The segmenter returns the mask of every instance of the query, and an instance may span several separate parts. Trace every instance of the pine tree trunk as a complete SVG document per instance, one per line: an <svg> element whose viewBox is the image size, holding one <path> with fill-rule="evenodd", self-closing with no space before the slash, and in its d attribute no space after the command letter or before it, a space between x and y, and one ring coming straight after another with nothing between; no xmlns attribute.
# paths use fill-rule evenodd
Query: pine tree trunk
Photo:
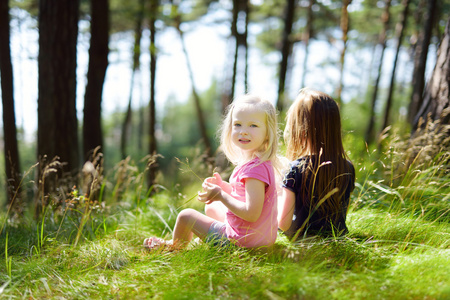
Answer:
<svg viewBox="0 0 450 300"><path fill-rule="evenodd" d="M304 43L305 47L305 53L303 63L303 69L301 81L301 88L304 88L306 85L307 65L309 53L309 45L313 30L312 31L313 19L313 12L312 8L314 4L315 0L309 0L307 11L307 22L304 34L302 39Z"/></svg>
<svg viewBox="0 0 450 300"><path fill-rule="evenodd" d="M157 155L157 142L155 133L156 131L156 110L155 97L156 75L156 65L157 61L156 44L156 28L155 23L156 23L159 5L159 0L150 0L150 16L149 20L150 34L150 91L149 114L149 154L153 156ZM153 186L156 182L156 175L158 168L157 162L155 157L155 161L149 166L148 179L148 183L149 187Z"/></svg>
<svg viewBox="0 0 450 300"><path fill-rule="evenodd" d="M222 104L222 111L225 111L226 107L233 101L234 97L235 89L236 85L237 69L239 53L239 34L237 30L237 26L239 10L239 0L233 0L232 16L231 29L231 34L234 38L235 43L234 52L233 65L232 70L231 85L230 89L228 93L228 97L224 98Z"/></svg>
<svg viewBox="0 0 450 300"><path fill-rule="evenodd" d="M390 114L392 103L393 93L395 85L395 77L397 66L399 54L401 47L403 37L404 29L406 28L409 6L412 0L402 0L402 4L404 8L402 14L396 27L397 46L394 60L389 89L385 108L384 119L383 124L381 130L382 131L389 126L390 122L389 117L390 119Z"/></svg>
<svg viewBox="0 0 450 300"><path fill-rule="evenodd" d="M375 136L375 111L376 103L378 95L378 89L382 71L382 65L384 57L384 54L386 46L386 35L389 25L390 17L390 13L389 11L391 3L391 0L385 0L385 9L382 16L383 29L379 36L379 44L381 48L381 52L378 65L377 76L374 86L371 103L370 112L369 122L365 136L365 140L367 144L371 144L374 140Z"/></svg>
<svg viewBox="0 0 450 300"><path fill-rule="evenodd" d="M238 63L240 55L239 56L240 50L244 52L244 90L248 92L248 44L247 40L248 36L248 30L249 16L250 8L248 0L243 1L233 0L232 18L231 27L231 35L234 39L235 43L233 64L232 69L231 86L229 91L227 91L227 95L222 99L222 111L224 112L226 108L233 100L235 96L236 80L238 72ZM238 17L241 12L245 12L245 26L243 32L239 32L237 24L239 20L238 21Z"/></svg>
<svg viewBox="0 0 450 300"><path fill-rule="evenodd" d="M292 52L292 48L293 44L291 36L294 19L296 3L296 0L288 0L285 8L284 19L284 28L282 41L281 56L282 56L280 64L279 72L279 76L278 97L276 106L278 111L283 111L285 104L285 95L286 81L288 66L288 61L290 56Z"/></svg>
<svg viewBox="0 0 450 300"><path fill-rule="evenodd" d="M78 30L79 1L41 0L39 4L39 55L38 59L39 67L39 80L38 85L39 89L38 102L38 152L41 156L47 155L51 158L56 155L60 156L61 160L67 163L67 170L75 170L78 166L78 148L76 108L75 98L76 94L76 50Z"/></svg>
<svg viewBox="0 0 450 300"><path fill-rule="evenodd" d="M428 0L427 5L427 12L425 20L425 26L424 31L420 32L418 42L415 50L414 67L412 83L413 90L410 103L408 116L411 123L413 123L414 119L418 112L418 111L422 104L423 98L423 94L425 83L425 75L426 63L428 54L428 50L431 38L433 25L435 21L436 8L436 4L437 0Z"/></svg>
<svg viewBox="0 0 450 300"><path fill-rule="evenodd" d="M0 66L3 118L4 142L4 154L6 181L7 203L12 210L20 214L22 205L20 184L21 180L20 169L20 163L18 149L14 102L13 72L11 60L9 13L9 9L8 0L0 0L0 42Z"/></svg>
<svg viewBox="0 0 450 300"><path fill-rule="evenodd" d="M348 39L349 24L348 7L351 3L351 0L344 0L342 5L341 16L341 20L340 25L342 33L342 38L343 46L340 57L340 77L339 84L336 96L336 99L339 104L342 104L341 96L343 88L344 65Z"/></svg>
<svg viewBox="0 0 450 300"><path fill-rule="evenodd" d="M66 182L60 184L69 189L77 182L75 175L79 167L78 132L78 126L76 106L76 75L77 55L76 50L78 30L79 8L79 0L64 1L56 0L40 0L39 5L39 46L38 65L39 69L38 88L38 160L42 162L39 172L44 170L49 161L58 156L63 163L58 176L68 173L71 175ZM40 173L38 176L39 180L43 179ZM37 204L37 214L40 211ZM59 189L60 193L64 189ZM46 189L42 193L46 194ZM45 206L45 202L40 204Z"/></svg>
<svg viewBox="0 0 450 300"><path fill-rule="evenodd" d="M246 93L249 89L248 82L248 60L249 56L248 41L248 28L250 16L250 5L249 0L243 1L244 6L243 11L245 11L245 27L244 32L242 35L242 43L245 51L244 68L244 88Z"/></svg>
<svg viewBox="0 0 450 300"><path fill-rule="evenodd" d="M100 147L100 151L104 151L103 146L103 136L101 122L101 106L104 81L108 64L109 42L109 4L108 0L91 0L91 34L89 54L89 62L84 107L83 134L83 154L85 160L90 160L93 151L96 147Z"/></svg>
<svg viewBox="0 0 450 300"><path fill-rule="evenodd" d="M449 17L444 35L439 47L437 57L436 64L431 77L427 85L422 105L415 117L412 125L414 130L425 126L425 121L438 121L442 124L450 124L450 19Z"/></svg>
<svg viewBox="0 0 450 300"><path fill-rule="evenodd" d="M121 153L122 159L125 159L127 155L126 148L129 133L131 124L132 116L132 106L133 92L136 72L140 69L140 57L141 53L140 46L142 35L142 29L144 9L144 0L140 0L139 10L137 14L134 33L135 35L135 40L133 50L133 63L131 79L130 86L130 91L128 105L126 115L122 126L121 141Z"/></svg>
<svg viewBox="0 0 450 300"><path fill-rule="evenodd" d="M184 36L183 32L180 27L181 23L179 16L177 16L175 26L179 34L183 52L186 60L187 67L192 88L192 94L198 122L200 132L205 148L205 152L208 158L212 158L212 149L207 132L206 123L201 105L200 97L197 92L194 79L194 75L185 43Z"/></svg>

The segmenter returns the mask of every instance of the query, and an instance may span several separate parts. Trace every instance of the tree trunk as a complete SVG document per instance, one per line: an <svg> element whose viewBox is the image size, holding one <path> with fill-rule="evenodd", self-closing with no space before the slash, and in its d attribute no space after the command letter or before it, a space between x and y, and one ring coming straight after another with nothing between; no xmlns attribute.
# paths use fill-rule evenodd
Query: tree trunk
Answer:
<svg viewBox="0 0 450 300"><path fill-rule="evenodd" d="M194 104L197 115L198 123L200 132L205 148L205 152L208 158L213 157L211 144L209 140L206 127L206 123L201 106L200 98L197 92L194 80L194 76L192 68L185 43L183 33L180 27L181 23L180 17L178 14L175 19L175 27L179 34L183 52L185 57L189 75L192 87L192 93L194 100Z"/></svg>
<svg viewBox="0 0 450 300"><path fill-rule="evenodd" d="M244 48L245 52L244 67L244 89L247 93L249 89L248 84L248 59L249 55L248 42L248 28L250 16L250 5L249 0L247 0L242 3L244 6L243 11L245 11L245 26L244 31L242 34L242 44Z"/></svg>
<svg viewBox="0 0 450 300"><path fill-rule="evenodd" d="M78 133L78 127L76 107L76 50L78 30L79 0L64 1L56 0L40 0L39 5L39 47L38 64L39 68L38 89L38 160L43 162L40 167L41 172L45 170L47 163L57 155L64 164L59 175L69 172L71 176L63 186L71 188L76 182L75 176L79 166ZM40 173L39 180L43 179Z"/></svg>
<svg viewBox="0 0 450 300"><path fill-rule="evenodd" d="M406 28L409 6L412 0L402 0L402 4L404 8L396 27L397 46L391 76L389 90L385 108L384 119L381 129L382 132L390 123L390 112L392 104L393 93L395 85L395 77L398 59L403 37L404 29Z"/></svg>
<svg viewBox="0 0 450 300"><path fill-rule="evenodd" d="M231 29L231 34L234 38L235 42L234 53L233 65L231 82L231 86L228 97L224 98L222 104L222 111L225 111L226 107L233 101L234 97L235 88L236 84L237 70L239 47L239 39L238 35L237 26L239 10L239 0L233 0L232 16Z"/></svg>
<svg viewBox="0 0 450 300"><path fill-rule="evenodd" d="M348 7L351 3L351 0L344 0L342 5L340 26L342 33L342 37L343 47L340 56L340 77L339 84L337 92L336 99L339 104L342 104L341 94L342 94L343 87L344 67L345 57L347 46L348 38L349 24Z"/></svg>
<svg viewBox="0 0 450 300"><path fill-rule="evenodd" d="M291 37L292 28L295 14L296 0L288 0L285 10L284 19L284 29L283 33L281 53L282 57L280 64L279 73L279 78L278 97L276 106L278 111L283 111L285 104L285 94L286 80L288 65L288 61L290 56L292 52L292 47L293 43Z"/></svg>
<svg viewBox="0 0 450 300"><path fill-rule="evenodd" d="M425 123L429 117L430 121L438 121L442 124L450 124L450 42L450 19L449 17L444 35L439 47L437 57L436 64L431 77L427 85L422 105L414 119L412 126L414 130L425 126Z"/></svg>
<svg viewBox="0 0 450 300"><path fill-rule="evenodd" d="M431 38L433 25L435 21L436 8L436 4L437 0L429 0L427 3L427 14L425 18L425 26L424 31L420 32L417 45L416 45L414 61L414 67L412 83L413 92L412 93L408 116L411 123L413 123L414 119L418 112L418 111L422 104L423 98L423 92L425 84L425 73L428 50Z"/></svg>
<svg viewBox="0 0 450 300"><path fill-rule="evenodd" d="M381 48L381 52L378 66L377 75L372 96L370 111L369 123L367 129L365 136L365 140L367 144L371 144L373 142L375 133L375 108L377 99L379 83L381 76L382 70L382 66L386 44L386 35L389 25L390 18L390 14L389 9L390 11L391 0L385 0L385 9L382 15L381 19L383 24L383 28L379 36L379 44Z"/></svg>
<svg viewBox="0 0 450 300"><path fill-rule="evenodd" d="M227 91L227 96L222 98L222 111L224 112L227 106L233 101L235 94L236 81L238 70L238 63L240 55L239 54L240 50L245 52L244 57L244 89L247 93L248 89L248 44L247 40L248 36L248 31L249 15L250 9L248 0L243 1L233 0L232 16L231 29L231 34L234 39L235 43L234 52L234 57L232 71L231 86L229 91ZM240 12L245 12L245 26L243 32L238 32L238 25L239 19L238 17Z"/></svg>
<svg viewBox="0 0 450 300"><path fill-rule="evenodd" d="M155 96L156 74L157 53L156 52L156 28L155 23L156 23L159 5L159 0L150 0L150 16L149 20L150 36L150 91L149 114L149 154L155 157L157 153L157 142L155 133L156 125L156 111ZM153 186L156 182L156 176L158 165L155 159L152 163L149 167L148 178L148 183L149 187Z"/></svg>
<svg viewBox="0 0 450 300"><path fill-rule="evenodd" d="M89 54L89 62L84 107L83 140L83 153L85 160L90 160L93 150L100 145L100 151L104 151L103 146L103 138L101 122L101 107L103 87L106 71L108 65L109 39L109 0L91 0L91 34Z"/></svg>
<svg viewBox="0 0 450 300"><path fill-rule="evenodd" d="M304 34L302 40L304 41L305 49L305 53L303 63L303 69L301 81L301 88L305 87L306 85L307 64L309 53L309 43L313 33L312 27L313 21L313 12L312 8L314 4L315 0L309 0L309 2L307 10L307 22Z"/></svg>
<svg viewBox="0 0 450 300"><path fill-rule="evenodd" d="M135 73L139 70L140 66L140 57L141 53L140 46L142 35L142 29L144 9L144 0L140 0L140 4L136 19L135 28L135 39L133 51L133 61L132 74L130 86L130 91L128 105L126 115L123 124L122 128L121 141L121 153L122 159L125 159L127 155L126 151L126 147L128 136L129 130L131 125L132 113L132 104Z"/></svg>
<svg viewBox="0 0 450 300"><path fill-rule="evenodd" d="M200 132L205 147L205 151L208 157L212 157L212 148L208 136L206 128L206 124L205 120L201 106L201 102L195 86L193 72L188 55L186 46L184 40L183 32L181 30L179 26L177 27L182 45L182 48L185 56L192 87L192 94L194 99L194 103L197 115Z"/></svg>
<svg viewBox="0 0 450 300"><path fill-rule="evenodd" d="M20 169L20 162L18 150L16 122L15 119L14 96L13 77L13 72L11 60L9 13L9 7L8 0L0 0L0 42L0 64L1 86L2 95L3 115L4 145L4 155L6 179L7 202L10 209L20 214L21 212L21 193L20 184L21 180Z"/></svg>

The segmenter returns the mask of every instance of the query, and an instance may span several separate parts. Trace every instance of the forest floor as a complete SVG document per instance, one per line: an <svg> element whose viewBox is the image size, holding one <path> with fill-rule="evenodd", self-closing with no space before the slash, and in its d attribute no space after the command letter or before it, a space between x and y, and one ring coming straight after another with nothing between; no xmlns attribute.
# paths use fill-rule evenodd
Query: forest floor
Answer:
<svg viewBox="0 0 450 300"><path fill-rule="evenodd" d="M309 237L293 244L280 234L273 249L265 252L252 251L233 247L221 248L202 243L192 243L187 250L173 252L155 251L149 252L141 246L144 238L151 236L170 237L177 213L181 208L194 206L195 202L178 197L168 190L159 190L150 197L140 189L129 185L122 195L122 201L112 201L117 195L109 196L112 204L90 203L76 193L72 193L72 203L78 202L78 206L64 210L47 209L37 221L31 219L17 224L1 216L0 251L0 299L275 299L450 299L450 182L448 178L448 169L434 163L425 167L408 170L397 184L379 179L374 170L363 166L358 166L359 180L353 194L348 216L349 233L346 237L332 238Z"/></svg>

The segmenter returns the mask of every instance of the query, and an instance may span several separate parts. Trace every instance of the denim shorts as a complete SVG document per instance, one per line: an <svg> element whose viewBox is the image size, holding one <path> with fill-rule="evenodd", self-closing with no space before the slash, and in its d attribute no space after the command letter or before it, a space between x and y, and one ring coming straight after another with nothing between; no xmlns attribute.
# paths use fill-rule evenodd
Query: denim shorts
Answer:
<svg viewBox="0 0 450 300"><path fill-rule="evenodd" d="M205 240L206 243L210 243L215 246L225 246L229 244L230 244L230 242L227 237L227 235L225 231L226 226L225 223L220 222L218 221L214 221L209 228L207 236Z"/></svg>

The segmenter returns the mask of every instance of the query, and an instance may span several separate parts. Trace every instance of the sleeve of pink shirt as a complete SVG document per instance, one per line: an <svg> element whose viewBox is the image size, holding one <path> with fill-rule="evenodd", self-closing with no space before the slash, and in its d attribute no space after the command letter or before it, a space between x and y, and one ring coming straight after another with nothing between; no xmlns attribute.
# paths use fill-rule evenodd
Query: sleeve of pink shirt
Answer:
<svg viewBox="0 0 450 300"><path fill-rule="evenodd" d="M271 167L271 163L266 161L266 162L261 163L258 161L248 165L246 169L242 174L241 178L240 179L241 183L245 183L245 179L251 178L259 180L265 183L267 185L266 186L271 184L270 179L270 173L267 167Z"/></svg>

